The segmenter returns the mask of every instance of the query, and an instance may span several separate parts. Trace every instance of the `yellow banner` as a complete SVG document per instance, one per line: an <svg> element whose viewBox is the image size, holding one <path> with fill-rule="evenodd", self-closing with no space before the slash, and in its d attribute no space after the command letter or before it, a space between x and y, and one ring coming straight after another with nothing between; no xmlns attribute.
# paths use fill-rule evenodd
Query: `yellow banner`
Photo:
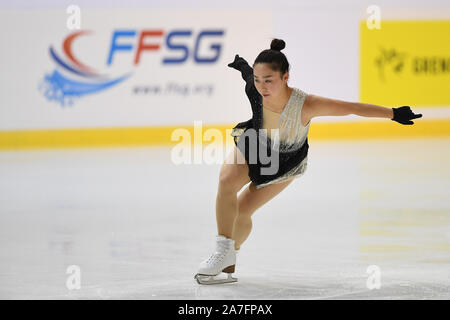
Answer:
<svg viewBox="0 0 450 320"><path fill-rule="evenodd" d="M415 106L450 106L450 20L409 20L405 21L381 20L380 29L369 29L365 21L360 23L360 101L362 102L392 107L404 105Z"/></svg>

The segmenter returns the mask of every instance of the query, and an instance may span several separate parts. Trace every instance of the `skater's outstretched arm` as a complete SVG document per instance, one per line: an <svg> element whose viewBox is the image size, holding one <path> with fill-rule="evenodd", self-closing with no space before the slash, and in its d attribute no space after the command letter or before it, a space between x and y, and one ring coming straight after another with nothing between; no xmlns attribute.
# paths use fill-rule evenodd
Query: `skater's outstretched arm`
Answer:
<svg viewBox="0 0 450 320"><path fill-rule="evenodd" d="M253 82L253 70L245 59L236 54L235 57L234 61L228 64L228 68L229 67L233 68L241 72L242 79L243 78L247 83L251 80L252 84Z"/></svg>
<svg viewBox="0 0 450 320"><path fill-rule="evenodd" d="M233 68L241 72L241 76L245 81L246 82L245 91L250 101L251 101L256 97L260 97L260 95L256 88L254 84L254 80L253 69L247 62L245 59L236 54L235 57L234 61L228 64L228 68L229 67Z"/></svg>
<svg viewBox="0 0 450 320"><path fill-rule="evenodd" d="M365 117L376 117L387 118L405 125L415 124L410 120L422 117L422 114L414 114L408 105L397 108L384 107L376 105L363 103L351 102L327 98L315 95L309 94L305 101L305 106L310 119L314 117L323 116L342 116L352 114Z"/></svg>

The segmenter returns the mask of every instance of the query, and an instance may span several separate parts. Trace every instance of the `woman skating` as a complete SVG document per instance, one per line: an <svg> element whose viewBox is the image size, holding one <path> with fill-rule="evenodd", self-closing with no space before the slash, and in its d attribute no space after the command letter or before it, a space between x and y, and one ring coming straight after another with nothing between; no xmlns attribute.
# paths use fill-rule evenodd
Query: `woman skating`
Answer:
<svg viewBox="0 0 450 320"><path fill-rule="evenodd" d="M285 48L285 41L277 39L271 41L271 48L261 52L255 60L253 68L249 66L246 60L236 55L234 61L227 66L240 71L245 83L245 91L252 108L252 118L235 126L231 134L236 146L228 156L221 168L216 203L216 215L218 231L215 251L209 258L202 262L195 277L200 284L208 284L234 282L238 280L230 275L235 271L236 255L242 244L248 237L252 228L251 216L259 208L272 199L284 189L296 178L300 177L307 169L308 141L307 137L312 118L320 116L342 116L352 114L367 117L378 117L387 118L405 125L413 124L412 119L421 118L421 114L415 115L408 106L397 108L387 108L370 104L349 102L326 98L306 93L297 88L287 86L289 75L289 63L281 50ZM221 271L228 274L228 279L214 279ZM248 187L238 195L236 194L250 181Z"/></svg>

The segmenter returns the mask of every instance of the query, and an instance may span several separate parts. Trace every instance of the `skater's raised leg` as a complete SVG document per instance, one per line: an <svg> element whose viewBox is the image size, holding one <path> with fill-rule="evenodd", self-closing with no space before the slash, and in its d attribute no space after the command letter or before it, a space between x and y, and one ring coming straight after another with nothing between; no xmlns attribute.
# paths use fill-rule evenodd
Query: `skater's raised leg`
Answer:
<svg viewBox="0 0 450 320"><path fill-rule="evenodd" d="M237 194L250 180L248 174L249 170L240 150L235 146L232 152L230 152L221 168L219 178L218 190L216 200L216 215L218 234L231 239L232 236L234 221L237 215L238 210L237 201Z"/></svg>
<svg viewBox="0 0 450 320"><path fill-rule="evenodd" d="M235 242L235 249L239 250L241 245L248 237L252 228L252 222L251 217L256 210L272 199L288 186L293 180L292 178L288 180L280 183L269 185L259 189L256 189L253 182L243 191L240 194L238 198L238 214L235 219L234 224L232 238Z"/></svg>

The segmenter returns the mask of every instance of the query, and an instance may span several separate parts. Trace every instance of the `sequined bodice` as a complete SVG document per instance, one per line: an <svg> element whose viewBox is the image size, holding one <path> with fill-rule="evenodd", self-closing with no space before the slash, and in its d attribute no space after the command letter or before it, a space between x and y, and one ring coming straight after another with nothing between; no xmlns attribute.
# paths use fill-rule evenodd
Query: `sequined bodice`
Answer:
<svg viewBox="0 0 450 320"><path fill-rule="evenodd" d="M302 111L305 99L307 94L298 88L294 88L286 105L281 114L278 116L273 112L266 108L262 107L261 118L261 128L268 131L261 130L261 134L263 137L267 137L267 141L276 141L276 131L272 133L271 129L275 129L278 128L279 146L279 152L288 152L296 150L300 148L305 140L306 139L310 124L310 121L307 126L303 126L301 119ZM278 118L278 125L275 123Z"/></svg>

